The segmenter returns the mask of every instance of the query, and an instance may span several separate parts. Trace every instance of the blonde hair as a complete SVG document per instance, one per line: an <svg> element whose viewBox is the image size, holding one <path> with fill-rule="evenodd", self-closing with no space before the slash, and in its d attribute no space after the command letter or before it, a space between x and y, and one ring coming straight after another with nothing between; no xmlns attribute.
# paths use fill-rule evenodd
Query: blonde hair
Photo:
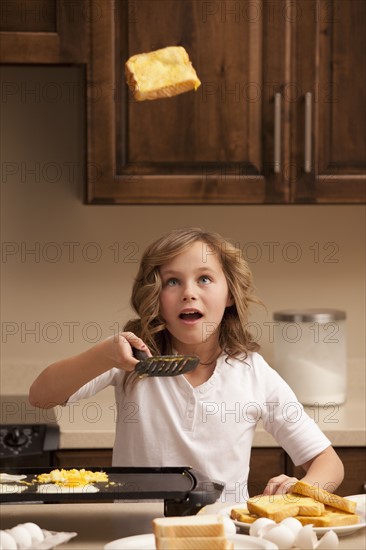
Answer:
<svg viewBox="0 0 366 550"><path fill-rule="evenodd" d="M207 232L200 228L184 228L171 231L150 245L143 254L139 270L135 279L132 291L131 304L138 315L138 319L132 319L125 325L124 330L133 332L143 340L154 355L167 354L172 353L172 347L169 333L160 314L160 294L162 286L160 271L161 266L184 251L196 242L206 243L208 250L217 254L227 281L229 292L234 301L233 305L226 308L219 330L219 344L222 350L229 356L247 355L248 352L257 351L260 347L247 328L250 303L262 303L254 294L252 274L242 254L241 250L215 232Z"/></svg>

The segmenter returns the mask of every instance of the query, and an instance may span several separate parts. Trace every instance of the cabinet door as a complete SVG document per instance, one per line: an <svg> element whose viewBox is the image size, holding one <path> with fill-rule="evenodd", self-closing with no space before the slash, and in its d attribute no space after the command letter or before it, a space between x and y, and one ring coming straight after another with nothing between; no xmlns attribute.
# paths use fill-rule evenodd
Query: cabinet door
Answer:
<svg viewBox="0 0 366 550"><path fill-rule="evenodd" d="M289 184L283 176L281 162L274 166L274 96L280 90L286 71L284 64L287 30L281 9L264 0L247 0L208 2L204 0L121 0L106 2L93 2L101 12L101 17L92 17L91 28L92 36L91 55L88 67L88 119L89 169L87 201L93 203L219 203L223 204L281 202L287 201ZM198 90L169 99L140 102L134 101L126 86L124 74L124 63L133 54L155 50L170 45L181 45L185 47L202 83ZM277 147L279 158L286 156L286 128L277 132ZM287 105L283 105L283 110L278 109L278 116L286 120ZM278 118L278 131L282 121Z"/></svg>
<svg viewBox="0 0 366 550"><path fill-rule="evenodd" d="M292 40L292 53L295 71L291 93L293 146L291 163L293 170L292 200L298 202L341 203L366 202L366 111L365 102L366 62L366 2L362 0L298 0L293 18L296 22Z"/></svg>
<svg viewBox="0 0 366 550"><path fill-rule="evenodd" d="M334 492L339 495L344 496L365 493L366 491L366 453L365 448L349 447L336 447L336 451L343 463L345 472L343 482ZM287 459L287 475L294 476L300 478L304 475L303 469L299 467L295 467L288 456ZM333 492L330 479L329 487L329 491Z"/></svg>
<svg viewBox="0 0 366 550"><path fill-rule="evenodd" d="M81 63L87 61L87 43L88 35L87 30L91 15L89 0L35 0L7 1L1 0L0 5L0 23L1 63Z"/></svg>
<svg viewBox="0 0 366 550"><path fill-rule="evenodd" d="M335 448L340 457L344 465L345 471L345 475L344 480L337 491L343 496L366 493L366 452L365 448Z"/></svg>
<svg viewBox="0 0 366 550"><path fill-rule="evenodd" d="M250 470L248 481L248 491L250 496L254 496L262 493L270 478L285 473L285 461L286 463L285 452L279 448L253 448L251 453Z"/></svg>

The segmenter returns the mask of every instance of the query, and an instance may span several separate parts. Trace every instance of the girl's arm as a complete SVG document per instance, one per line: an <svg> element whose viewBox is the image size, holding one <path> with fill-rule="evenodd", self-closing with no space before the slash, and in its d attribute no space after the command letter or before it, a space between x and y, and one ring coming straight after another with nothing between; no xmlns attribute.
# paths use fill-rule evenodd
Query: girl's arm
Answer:
<svg viewBox="0 0 366 550"><path fill-rule="evenodd" d="M46 368L36 379L30 388L29 399L31 405L42 408L50 408L56 405L65 403L70 396L86 383L103 373L115 367L128 371L132 371L138 362L132 355L131 345L151 355L143 341L130 332L110 337L94 346L90 349L78 355L55 362Z"/></svg>
<svg viewBox="0 0 366 550"><path fill-rule="evenodd" d="M306 472L305 476L301 480L333 493L341 483L344 477L344 468L342 462L332 447L330 446L316 456L316 457L302 465ZM269 480L264 490L263 494L269 495L290 492L291 488L298 479L282 474Z"/></svg>

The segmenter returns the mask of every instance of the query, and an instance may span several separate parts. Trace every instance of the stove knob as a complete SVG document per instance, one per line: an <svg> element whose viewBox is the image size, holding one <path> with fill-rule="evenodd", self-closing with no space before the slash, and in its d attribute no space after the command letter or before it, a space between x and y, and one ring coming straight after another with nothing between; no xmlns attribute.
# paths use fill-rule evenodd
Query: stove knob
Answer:
<svg viewBox="0 0 366 550"><path fill-rule="evenodd" d="M14 447L18 447L24 445L28 440L28 438L19 428L15 427L13 428L12 428L10 432L5 435L4 439L4 443L9 446Z"/></svg>

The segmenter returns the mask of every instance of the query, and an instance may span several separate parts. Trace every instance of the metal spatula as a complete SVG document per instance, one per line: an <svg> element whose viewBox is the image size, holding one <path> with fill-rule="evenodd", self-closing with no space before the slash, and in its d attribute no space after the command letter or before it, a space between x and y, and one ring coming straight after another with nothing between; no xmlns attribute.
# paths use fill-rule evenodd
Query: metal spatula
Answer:
<svg viewBox="0 0 366 550"><path fill-rule="evenodd" d="M140 361L135 368L135 372L141 377L149 376L150 377L175 376L187 373L197 367L200 361L199 357L195 356L177 355L154 356L150 357L144 352L135 348L132 348L134 357Z"/></svg>

